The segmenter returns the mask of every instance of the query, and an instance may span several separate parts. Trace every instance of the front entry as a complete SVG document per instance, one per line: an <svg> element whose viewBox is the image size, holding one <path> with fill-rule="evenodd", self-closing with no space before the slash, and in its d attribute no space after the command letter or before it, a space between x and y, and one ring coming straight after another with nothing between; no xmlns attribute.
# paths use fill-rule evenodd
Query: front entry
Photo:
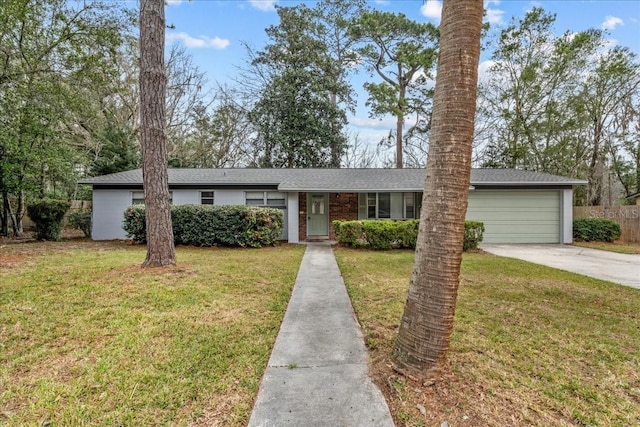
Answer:
<svg viewBox="0 0 640 427"><path fill-rule="evenodd" d="M328 237L328 193L308 193L307 198L307 236L311 238L324 237Z"/></svg>

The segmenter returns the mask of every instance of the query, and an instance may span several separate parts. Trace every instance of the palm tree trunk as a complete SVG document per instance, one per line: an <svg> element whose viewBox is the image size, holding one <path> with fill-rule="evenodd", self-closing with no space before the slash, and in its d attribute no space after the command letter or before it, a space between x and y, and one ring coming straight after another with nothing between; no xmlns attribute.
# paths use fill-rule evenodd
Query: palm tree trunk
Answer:
<svg viewBox="0 0 640 427"><path fill-rule="evenodd" d="M440 46L433 112L433 124L430 143L418 241L416 246L415 261L405 308L398 335L393 351L394 360L400 370L418 378L431 378L439 375L445 366L453 325L462 253L464 226L470 177L477 85L477 73L480 50L480 34L483 11L483 0L444 0L442 12Z"/></svg>

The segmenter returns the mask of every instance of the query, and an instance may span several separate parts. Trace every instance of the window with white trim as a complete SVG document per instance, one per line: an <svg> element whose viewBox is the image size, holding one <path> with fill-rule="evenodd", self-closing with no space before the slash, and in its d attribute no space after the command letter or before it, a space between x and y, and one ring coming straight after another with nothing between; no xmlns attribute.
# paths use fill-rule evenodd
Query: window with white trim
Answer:
<svg viewBox="0 0 640 427"><path fill-rule="evenodd" d="M131 204L133 205L140 204L145 204L144 191L132 191L131 194ZM169 202L172 203L173 201L173 193L171 190L169 193Z"/></svg>
<svg viewBox="0 0 640 427"><path fill-rule="evenodd" d="M384 219L391 218L391 193L367 193L367 219Z"/></svg>
<svg viewBox="0 0 640 427"><path fill-rule="evenodd" d="M131 194L131 204L133 205L140 204L145 204L144 191L133 191Z"/></svg>
<svg viewBox="0 0 640 427"><path fill-rule="evenodd" d="M214 203L214 192L212 191L202 191L200 192L200 196L201 204L204 205L213 205Z"/></svg>
<svg viewBox="0 0 640 427"><path fill-rule="evenodd" d="M416 205L416 193L411 192L405 193L393 193L387 192L375 193L360 193L359 198L359 219L410 219L417 218L418 208Z"/></svg>
<svg viewBox="0 0 640 427"><path fill-rule="evenodd" d="M261 191L247 191L245 194L246 205L276 207L282 207L286 206L286 193L275 192Z"/></svg>
<svg viewBox="0 0 640 427"><path fill-rule="evenodd" d="M404 217L407 218L416 218L415 211L415 193L404 193Z"/></svg>

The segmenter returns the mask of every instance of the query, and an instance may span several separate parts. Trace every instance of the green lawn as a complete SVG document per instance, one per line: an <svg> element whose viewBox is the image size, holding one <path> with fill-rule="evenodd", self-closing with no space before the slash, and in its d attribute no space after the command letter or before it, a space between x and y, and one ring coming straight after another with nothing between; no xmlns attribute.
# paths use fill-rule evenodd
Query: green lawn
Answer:
<svg viewBox="0 0 640 427"><path fill-rule="evenodd" d="M292 289L305 247L284 245L276 248L252 249L233 249L177 248L178 265L172 268L143 270L139 266L145 257L145 247L117 243L82 242L61 244L10 244L0 247L0 426L47 425L56 426L89 425L117 426L121 425L154 426L245 425Z"/></svg>
<svg viewBox="0 0 640 427"><path fill-rule="evenodd" d="M583 247L602 250L626 254L640 254L640 244L636 243L615 242L611 243L605 242L574 242L573 245Z"/></svg>
<svg viewBox="0 0 640 427"><path fill-rule="evenodd" d="M440 381L433 384L419 384L399 375L393 370L389 355L403 309L414 253L405 251L378 252L337 248L336 255L372 355L372 374L389 401L398 426L438 425L445 421L454 426L518 425L553 426L585 425L594 426L623 426L640 425L640 291L525 262L479 253L465 254L450 356L450 372Z"/></svg>

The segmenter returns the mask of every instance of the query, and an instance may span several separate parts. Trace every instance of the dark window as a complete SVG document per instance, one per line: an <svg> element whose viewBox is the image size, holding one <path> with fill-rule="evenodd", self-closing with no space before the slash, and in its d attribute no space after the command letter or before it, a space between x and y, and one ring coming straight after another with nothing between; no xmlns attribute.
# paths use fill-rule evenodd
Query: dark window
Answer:
<svg viewBox="0 0 640 427"><path fill-rule="evenodd" d="M378 218L391 218L391 193L378 193Z"/></svg>
<svg viewBox="0 0 640 427"><path fill-rule="evenodd" d="M214 203L214 192L212 191L203 191L200 193L201 199L201 204L205 205L205 204L209 205L213 205Z"/></svg>

